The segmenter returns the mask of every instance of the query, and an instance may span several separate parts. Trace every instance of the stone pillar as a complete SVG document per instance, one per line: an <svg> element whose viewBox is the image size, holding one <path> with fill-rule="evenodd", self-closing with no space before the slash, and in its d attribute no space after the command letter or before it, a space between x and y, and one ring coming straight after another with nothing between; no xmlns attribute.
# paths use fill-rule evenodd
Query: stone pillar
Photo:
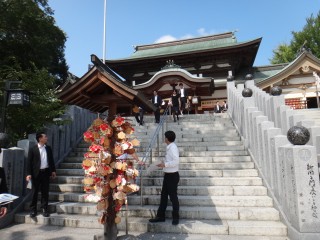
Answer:
<svg viewBox="0 0 320 240"><path fill-rule="evenodd" d="M259 124L263 123L261 122L265 122L268 120L266 116L262 115L263 114L260 110L261 115L258 116L253 119L253 126L255 134L254 135L254 150L256 161L259 162L261 168L261 157L260 153L262 152L262 145L263 137L259 128Z"/></svg>
<svg viewBox="0 0 320 240"><path fill-rule="evenodd" d="M285 212L293 227L302 233L314 233L319 231L320 227L320 213L318 208L320 205L320 198L316 195L320 193L319 174L316 150L314 146L305 145L309 140L310 134L307 128L295 126L290 128L287 135L288 139L292 144L281 147L285 155L285 185L286 183L285 192L286 199Z"/></svg>
<svg viewBox="0 0 320 240"><path fill-rule="evenodd" d="M271 122L272 120L275 124L275 127L280 128L281 128L281 125L279 113L278 111L280 106L284 106L285 104L284 96L282 95L278 96L271 96L270 100L270 104L271 110L270 109L271 115Z"/></svg>
<svg viewBox="0 0 320 240"><path fill-rule="evenodd" d="M264 161L265 165L263 168L263 173L269 184L274 193L275 193L275 188L278 183L278 174L279 164L276 160L275 147L274 145L271 145L271 139L278 135L281 135L281 129L272 127L271 128L265 129L264 132L264 139L265 146ZM287 141L286 139L286 143L287 145Z"/></svg>
<svg viewBox="0 0 320 240"><path fill-rule="evenodd" d="M263 116L261 111L256 111L249 114L250 117L248 118L250 119L249 123L251 127L251 132L250 130L251 135L250 140L250 147L253 154L256 160L257 158L256 154L257 142L257 129L255 124L256 124L255 118L258 116Z"/></svg>
<svg viewBox="0 0 320 240"><path fill-rule="evenodd" d="M286 126L287 126L286 122L287 122L286 116L288 116L283 112L288 111L292 110L293 109L289 109L291 108L285 105L283 105L279 107L277 111L280 119L278 120L280 120L279 123L280 121L279 128L283 129L282 130L282 132L285 136L287 133Z"/></svg>
<svg viewBox="0 0 320 240"><path fill-rule="evenodd" d="M304 118L305 120L305 115L297 114L295 115L289 116L289 128L293 127L293 126L297 125L297 123L303 120Z"/></svg>
<svg viewBox="0 0 320 240"><path fill-rule="evenodd" d="M270 160L268 157L268 148L269 146L265 131L269 129L274 127L274 123L269 121L263 121L259 123L258 124L258 131L259 135L258 138L259 142L258 144L259 148L258 150L258 154L260 161L260 167L266 178L270 181L269 177L270 177L269 171L270 171L268 164L267 164ZM266 116L264 117L267 119L268 119Z"/></svg>
<svg viewBox="0 0 320 240"><path fill-rule="evenodd" d="M246 142L245 143L246 149L248 146L248 140L249 130L248 130L250 126L249 127L248 121L249 121L247 113L247 109L250 107L254 107L254 99L252 98L243 98L242 103L242 117L243 115L242 123L242 127L241 131L244 138Z"/></svg>
<svg viewBox="0 0 320 240"><path fill-rule="evenodd" d="M4 168L6 176L8 190L10 194L16 195L20 197L23 196L25 187L24 181L25 177L24 168L25 167L24 160L24 150L20 148L14 147L12 148L6 149L2 149L2 151L0 159L0 166ZM14 206L18 204L22 199L23 198L20 198L13 203Z"/></svg>
<svg viewBox="0 0 320 240"><path fill-rule="evenodd" d="M270 141L271 153L271 158L274 159L275 163L273 170L273 173L277 176L274 178L276 181L274 185L274 192L277 199L280 203L284 200L284 190L285 186L284 181L285 177L284 164L284 152L282 148L281 147L287 144L289 144L289 142L286 136L284 135L278 135L274 137L271 137Z"/></svg>
<svg viewBox="0 0 320 240"><path fill-rule="evenodd" d="M258 111L257 107L250 107L246 109L246 113L248 121L247 122L248 138L247 137L248 141L248 145L251 149L252 148L253 140L253 135L252 130L253 132L252 123L252 113L254 112L258 112Z"/></svg>
<svg viewBox="0 0 320 240"><path fill-rule="evenodd" d="M287 209L286 213L288 218L296 229L301 232L317 232L320 228L320 210L319 212L320 200L318 194L320 194L319 178L319 174L316 150L314 146L306 145L291 145L282 147L285 153L286 168L285 169L285 181L286 187L285 191L287 198Z"/></svg>

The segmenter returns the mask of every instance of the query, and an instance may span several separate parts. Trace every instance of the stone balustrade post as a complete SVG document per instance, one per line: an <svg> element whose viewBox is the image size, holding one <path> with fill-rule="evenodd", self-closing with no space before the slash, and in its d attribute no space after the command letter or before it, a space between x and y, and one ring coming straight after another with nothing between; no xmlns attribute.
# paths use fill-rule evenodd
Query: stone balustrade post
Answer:
<svg viewBox="0 0 320 240"><path fill-rule="evenodd" d="M253 126L255 134L254 135L254 147L255 147L254 151L257 162L259 162L259 163L261 167L261 159L260 150L263 150L259 148L262 147L262 137L261 132L259 128L259 125L263 122L264 122L268 121L267 117L262 114L264 113L260 111L261 115L258 116L253 119L254 126L253 124Z"/></svg>
<svg viewBox="0 0 320 240"><path fill-rule="evenodd" d="M270 105L271 111L270 109L271 115L271 119L269 119L275 123L275 127L280 128L281 128L281 120L280 115L279 117L280 112L279 110L280 106L285 106L285 103L284 96L282 95L278 96L271 96L270 101Z"/></svg>
<svg viewBox="0 0 320 240"><path fill-rule="evenodd" d="M251 149L252 148L253 140L253 135L252 131L253 131L251 120L253 111L254 112L258 112L258 108L256 107L247 107L245 115L246 113L247 122L248 138L247 137L248 141L248 145Z"/></svg>
<svg viewBox="0 0 320 240"><path fill-rule="evenodd" d="M293 111L292 110L289 106L283 105L278 108L279 112L278 112L280 119L280 124L279 128L283 129L282 130L282 132L285 136L287 132L288 131L286 122L287 122L286 116L288 115L284 113L287 111L291 111L289 110Z"/></svg>
<svg viewBox="0 0 320 240"><path fill-rule="evenodd" d="M291 116L289 116L289 128L293 127L293 126L297 125L297 123L303 120L304 118L305 120L305 116L301 114L295 114Z"/></svg>
<svg viewBox="0 0 320 240"><path fill-rule="evenodd" d="M278 162L276 161L275 150L275 146L271 144L271 139L278 135L281 135L281 129L272 127L271 127L264 130L264 140L265 145L264 162L265 166L262 166L262 171L269 184L269 185L274 192L275 192L275 187L277 183L278 185L278 174L277 174L279 166ZM286 143L287 145L287 140Z"/></svg>
<svg viewBox="0 0 320 240"><path fill-rule="evenodd" d="M251 140L250 147L253 155L256 160L257 158L256 152L257 146L257 128L255 124L256 124L256 117L261 116L263 116L263 113L260 111L254 111L249 114L249 123L251 127L251 132L250 130L251 135L250 140Z"/></svg>
<svg viewBox="0 0 320 240"><path fill-rule="evenodd" d="M268 154L268 140L266 136L266 132L265 131L274 127L274 123L270 121L260 121L262 122L258 122L258 134L259 132L258 141L259 139L258 146L259 146L258 150L258 154L260 161L260 167L262 171L265 175L267 179L268 179L270 175L269 173L270 169L267 168L268 164L269 158L267 158ZM265 117L267 119L268 119L266 115Z"/></svg>
<svg viewBox="0 0 320 240"><path fill-rule="evenodd" d="M246 142L245 143L246 148L248 147L249 129L252 126L249 126L248 122L248 118L247 109L255 106L254 99L252 98L243 98L242 101L242 114L243 118L242 123L242 128L241 128L243 136Z"/></svg>

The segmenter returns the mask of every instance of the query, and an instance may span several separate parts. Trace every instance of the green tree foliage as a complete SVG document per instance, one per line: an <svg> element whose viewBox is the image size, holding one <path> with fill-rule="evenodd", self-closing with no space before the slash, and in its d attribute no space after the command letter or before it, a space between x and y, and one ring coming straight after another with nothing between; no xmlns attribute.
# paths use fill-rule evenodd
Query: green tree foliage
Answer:
<svg viewBox="0 0 320 240"><path fill-rule="evenodd" d="M22 82L21 87L31 92L31 106L26 108L8 107L6 118L7 119L6 130L15 140L24 137L25 134L31 133L43 127L46 123L50 123L54 117L56 117L63 112L64 107L56 97L53 90L67 78L68 67L65 60L64 51L66 38L65 34L60 28L56 26L52 10L49 6L47 0L0 0L0 85L1 93L0 100L4 106L3 96L5 83L13 80Z"/></svg>
<svg viewBox="0 0 320 240"><path fill-rule="evenodd" d="M65 108L55 96L55 89L53 88L55 79L44 68L40 70L35 68L24 71L15 71L11 74L15 74L22 79L28 79L28 81L23 81L22 88L31 92L31 101L30 106L24 107L9 106L7 109L7 131L10 132L13 140L17 140L23 138L27 133L31 133L39 130L43 128L45 124L52 123L54 118L64 113Z"/></svg>
<svg viewBox="0 0 320 240"><path fill-rule="evenodd" d="M306 24L301 31L292 31L293 38L289 44L280 44L277 49L273 50L273 57L270 62L273 64L289 62L293 61L302 48L309 49L316 57L320 58L320 36L319 32L320 26L320 11L315 18L313 15L306 19Z"/></svg>

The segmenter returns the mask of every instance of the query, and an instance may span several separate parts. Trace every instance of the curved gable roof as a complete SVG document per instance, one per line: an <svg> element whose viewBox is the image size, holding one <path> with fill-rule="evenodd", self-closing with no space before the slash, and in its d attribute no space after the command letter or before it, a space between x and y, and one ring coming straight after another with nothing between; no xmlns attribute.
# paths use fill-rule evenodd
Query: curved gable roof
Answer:
<svg viewBox="0 0 320 240"><path fill-rule="evenodd" d="M318 71L320 71L320 59L319 59L309 52L307 51L303 51L295 60L288 64L278 65L282 69L275 70L271 75L263 79L261 79L257 81L255 80L257 86L263 89L272 85L289 77L289 76L302 71L307 73L308 71L312 69Z"/></svg>
<svg viewBox="0 0 320 240"><path fill-rule="evenodd" d="M59 99L61 99L65 104L76 105L95 112L103 112L109 108L109 105L116 102L118 107L134 104L141 106L148 111L155 111L154 107L141 92L133 89L118 77L108 66L104 64L93 54L91 58L94 65L81 79L63 89L57 94Z"/></svg>

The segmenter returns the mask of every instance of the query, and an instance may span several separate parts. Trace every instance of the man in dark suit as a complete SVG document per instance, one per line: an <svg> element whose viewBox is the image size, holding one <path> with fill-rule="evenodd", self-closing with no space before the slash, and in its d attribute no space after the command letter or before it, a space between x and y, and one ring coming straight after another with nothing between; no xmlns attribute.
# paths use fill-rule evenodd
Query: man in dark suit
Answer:
<svg viewBox="0 0 320 240"><path fill-rule="evenodd" d="M222 108L221 107L219 101L217 101L215 106L214 107L214 113L221 113Z"/></svg>
<svg viewBox="0 0 320 240"><path fill-rule="evenodd" d="M227 112L228 108L228 105L226 101L224 99L223 104L221 108L223 109L221 111L222 113Z"/></svg>
<svg viewBox="0 0 320 240"><path fill-rule="evenodd" d="M154 96L152 98L152 102L156 108L156 111L154 112L155 118L155 122L158 123L160 122L160 110L162 102L162 100L160 96L158 96L157 91L154 91Z"/></svg>
<svg viewBox="0 0 320 240"><path fill-rule="evenodd" d="M46 145L48 138L44 132L40 132L36 134L36 139L38 144L29 149L29 152L27 162L27 175L26 180L28 181L32 180L32 194L33 192L32 201L30 207L31 210L30 217L35 217L37 214L37 205L38 191L41 190L41 206L42 212L44 217L49 217L48 205L49 195L49 185L50 177L55 178L56 176L56 171L51 147Z"/></svg>
<svg viewBox="0 0 320 240"><path fill-rule="evenodd" d="M186 107L187 97L187 91L184 87L183 83L179 83L179 88L180 86L179 93L180 100L181 106L181 115L183 115L183 113Z"/></svg>
<svg viewBox="0 0 320 240"><path fill-rule="evenodd" d="M140 126L143 126L144 122L143 120L144 116L144 109L142 107L135 105L133 109L134 115L135 117L137 122L138 122Z"/></svg>
<svg viewBox="0 0 320 240"><path fill-rule="evenodd" d="M3 168L1 166L0 168L0 193L8 193L8 188L7 188L5 172ZM2 205L1 207L0 205L0 218L5 216L7 212L7 207L6 205ZM0 149L0 154L1 152L1 147Z"/></svg>

